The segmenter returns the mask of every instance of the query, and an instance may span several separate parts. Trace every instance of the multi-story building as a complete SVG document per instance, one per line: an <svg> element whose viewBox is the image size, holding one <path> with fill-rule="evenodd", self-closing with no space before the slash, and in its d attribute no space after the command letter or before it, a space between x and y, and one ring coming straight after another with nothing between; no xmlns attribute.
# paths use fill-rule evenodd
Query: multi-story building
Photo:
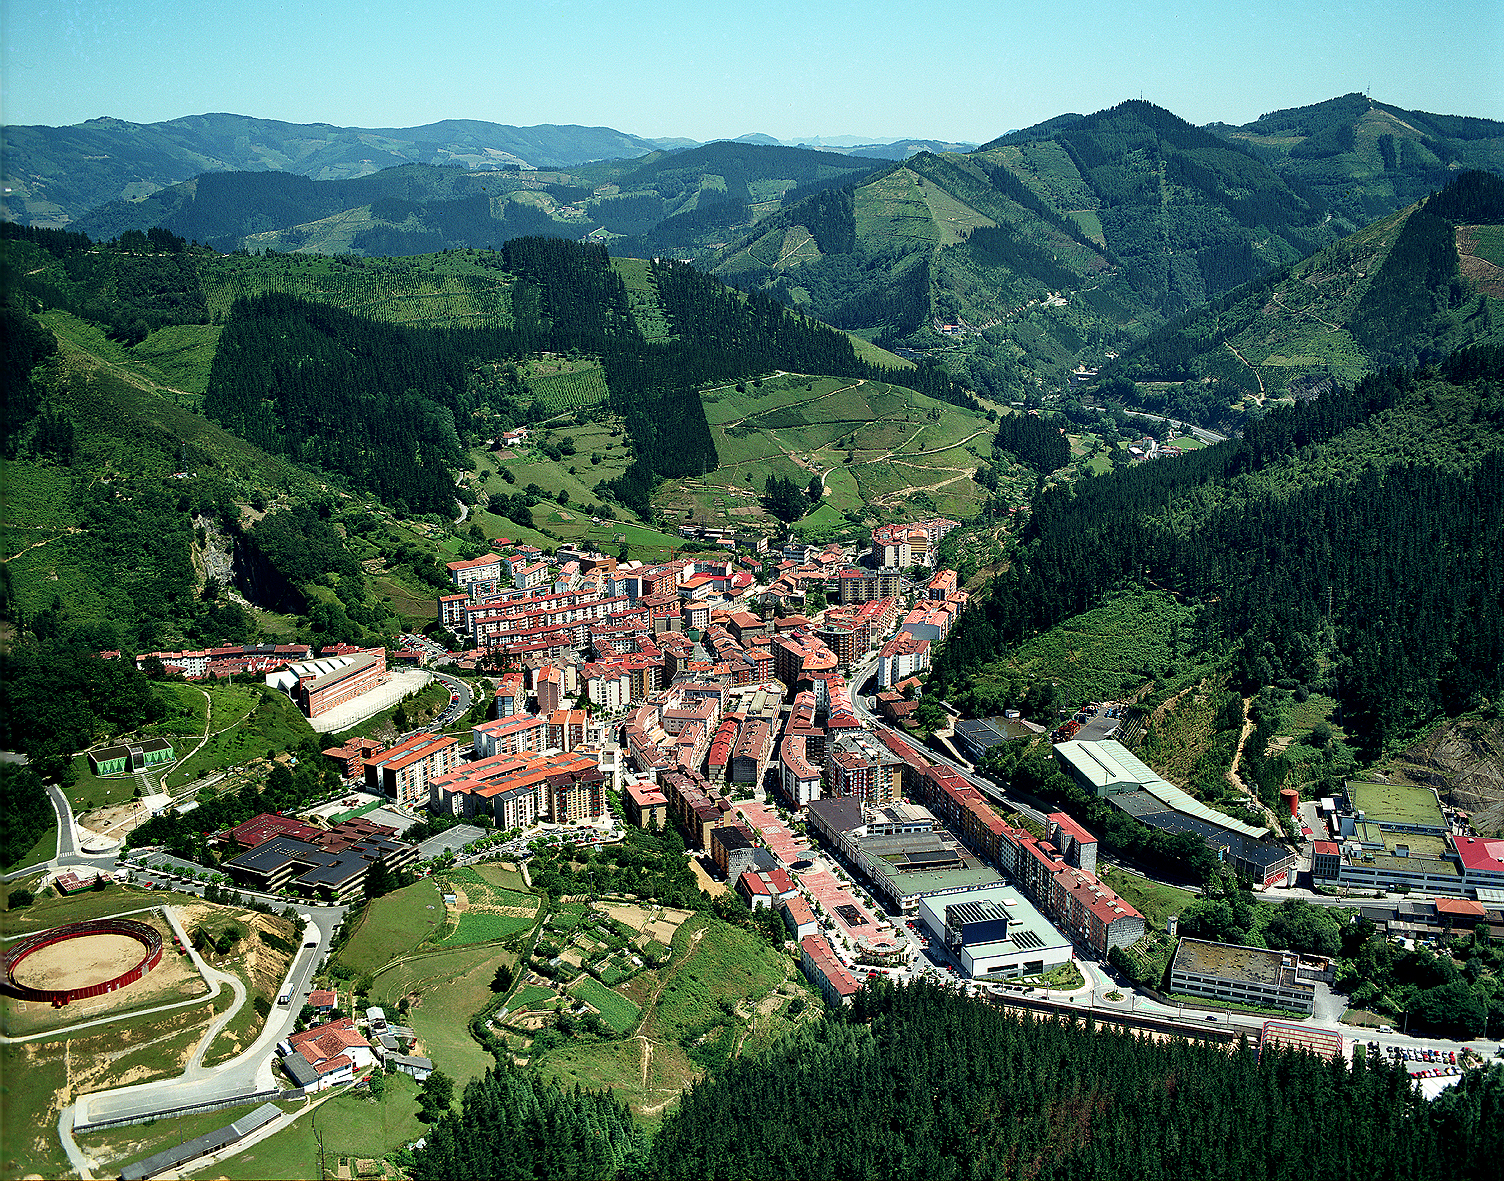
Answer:
<svg viewBox="0 0 1504 1181"><path fill-rule="evenodd" d="M901 797L904 763L868 731L847 730L833 738L827 751L823 792L825 796L854 798L867 808L878 808L895 802Z"/></svg>
<svg viewBox="0 0 1504 1181"><path fill-rule="evenodd" d="M429 801L429 780L451 772L459 763L459 741L451 736L423 732L385 750L366 757L364 771L366 786L410 807L424 806Z"/></svg>
<svg viewBox="0 0 1504 1181"><path fill-rule="evenodd" d="M545 716L520 713L495 721L472 726L472 756L477 759L488 759L496 756L541 751L548 747L548 720Z"/></svg>
<svg viewBox="0 0 1504 1181"><path fill-rule="evenodd" d="M804 973L811 985L820 991L827 1004L834 1008L847 1006L860 987L856 980L842 964L824 936L812 933L800 941L801 963Z"/></svg>
<svg viewBox="0 0 1504 1181"><path fill-rule="evenodd" d="M488 553L474 560L450 562L446 564L453 582L457 587L465 587L479 583L496 583L501 579L502 559L494 553Z"/></svg>
<svg viewBox="0 0 1504 1181"><path fill-rule="evenodd" d="M806 756L807 739L802 735L786 734L780 746L780 789L786 801L795 808L801 808L821 797L822 770L810 763Z"/></svg>
<svg viewBox="0 0 1504 1181"><path fill-rule="evenodd" d="M1172 992L1261 1007L1290 1009L1310 1015L1314 1010L1315 987L1312 979L1301 979L1301 958L1292 952L1217 943L1182 937L1171 965L1170 984Z"/></svg>

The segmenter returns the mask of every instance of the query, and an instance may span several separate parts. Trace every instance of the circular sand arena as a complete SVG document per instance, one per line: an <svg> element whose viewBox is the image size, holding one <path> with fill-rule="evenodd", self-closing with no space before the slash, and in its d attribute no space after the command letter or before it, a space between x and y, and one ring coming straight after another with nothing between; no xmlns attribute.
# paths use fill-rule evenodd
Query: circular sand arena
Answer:
<svg viewBox="0 0 1504 1181"><path fill-rule="evenodd" d="M148 924L122 919L105 919L72 924L26 936L9 945L0 959L0 984L7 992L28 999L49 1001L57 1007L76 999L102 995L133 983L160 962L163 952L162 934Z"/></svg>
<svg viewBox="0 0 1504 1181"><path fill-rule="evenodd" d="M99 933L51 944L36 951L15 967L12 978L22 987L43 990L65 990L85 988L112 980L128 972L142 957L142 945L135 938L125 935Z"/></svg>

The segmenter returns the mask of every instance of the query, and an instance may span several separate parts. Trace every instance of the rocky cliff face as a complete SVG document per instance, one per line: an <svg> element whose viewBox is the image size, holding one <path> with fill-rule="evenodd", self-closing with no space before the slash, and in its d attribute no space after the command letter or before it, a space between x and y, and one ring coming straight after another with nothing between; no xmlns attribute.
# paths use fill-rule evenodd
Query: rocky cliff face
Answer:
<svg viewBox="0 0 1504 1181"><path fill-rule="evenodd" d="M1504 834L1504 718L1459 720L1445 723L1393 759L1387 771L1396 779L1436 789L1444 801L1470 812L1477 831L1491 835Z"/></svg>

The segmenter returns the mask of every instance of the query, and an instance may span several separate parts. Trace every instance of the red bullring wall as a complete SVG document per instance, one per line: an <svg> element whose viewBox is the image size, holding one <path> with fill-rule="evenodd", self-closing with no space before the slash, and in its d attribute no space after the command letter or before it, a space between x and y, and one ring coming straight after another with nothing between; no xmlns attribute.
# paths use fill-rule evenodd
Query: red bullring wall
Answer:
<svg viewBox="0 0 1504 1181"><path fill-rule="evenodd" d="M0 988L12 995L31 1000L45 1000L59 1008L74 1000L103 995L129 985L157 966L163 955L163 938L157 929L144 923L122 919L101 919L70 924L24 937L8 948L0 959ZM73 939L100 934L115 934L135 939L143 945L146 954L131 970L111 980L76 989L38 989L19 984L14 977L15 968L28 956L48 946Z"/></svg>

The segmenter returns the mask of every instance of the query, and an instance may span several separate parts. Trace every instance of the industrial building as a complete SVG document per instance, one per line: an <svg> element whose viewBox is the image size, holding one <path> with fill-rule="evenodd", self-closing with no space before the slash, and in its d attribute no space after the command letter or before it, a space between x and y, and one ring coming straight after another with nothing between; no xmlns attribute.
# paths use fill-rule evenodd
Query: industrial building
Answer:
<svg viewBox="0 0 1504 1181"><path fill-rule="evenodd" d="M1284 1008L1310 1015L1314 1010L1315 982L1326 969L1326 961L1313 962L1304 968L1301 957L1292 952L1218 943L1182 937L1171 965L1171 992L1266 1008Z"/></svg>
<svg viewBox="0 0 1504 1181"><path fill-rule="evenodd" d="M999 883L985 888L926 896L918 902L918 917L935 941L945 947L969 977L998 979L1042 974L1073 959L1071 941L1048 922L1014 887Z"/></svg>
<svg viewBox="0 0 1504 1181"><path fill-rule="evenodd" d="M1162 778L1117 740L1060 742L1054 746L1055 757L1064 772L1082 789L1102 798L1150 827L1172 832L1189 832L1199 837L1237 873L1265 886L1283 884L1296 867L1296 852L1283 844L1263 839L1270 829L1245 823L1213 809Z"/></svg>

